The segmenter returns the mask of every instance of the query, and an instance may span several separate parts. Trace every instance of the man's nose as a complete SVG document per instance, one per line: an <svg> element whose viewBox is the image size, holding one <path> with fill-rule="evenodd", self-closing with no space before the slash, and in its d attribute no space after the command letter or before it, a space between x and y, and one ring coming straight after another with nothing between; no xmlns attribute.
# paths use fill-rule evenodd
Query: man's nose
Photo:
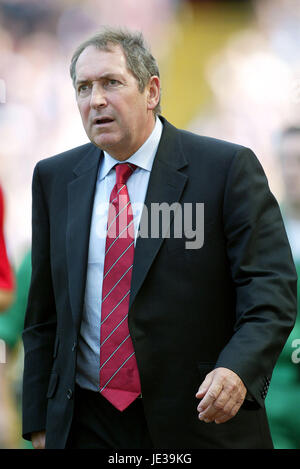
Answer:
<svg viewBox="0 0 300 469"><path fill-rule="evenodd" d="M102 87L98 84L94 84L92 88L90 104L91 107L94 108L104 107L107 105L107 101L105 93Z"/></svg>

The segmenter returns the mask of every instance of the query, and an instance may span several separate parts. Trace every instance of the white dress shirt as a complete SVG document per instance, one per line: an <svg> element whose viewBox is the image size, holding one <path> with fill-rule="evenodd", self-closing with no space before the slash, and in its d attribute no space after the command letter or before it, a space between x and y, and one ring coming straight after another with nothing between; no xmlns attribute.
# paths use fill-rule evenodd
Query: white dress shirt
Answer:
<svg viewBox="0 0 300 469"><path fill-rule="evenodd" d="M99 167L97 180L91 224L87 272L84 306L78 345L76 381L81 387L95 391L99 391L100 342L101 302L106 234L108 211L110 195L116 181L116 172L114 166L119 162L105 152ZM158 117L155 126L151 134L144 144L126 161L136 165L136 169L127 182L127 186L133 212L135 233L135 241L137 236L139 223L146 194L151 170L161 136L163 125Z"/></svg>

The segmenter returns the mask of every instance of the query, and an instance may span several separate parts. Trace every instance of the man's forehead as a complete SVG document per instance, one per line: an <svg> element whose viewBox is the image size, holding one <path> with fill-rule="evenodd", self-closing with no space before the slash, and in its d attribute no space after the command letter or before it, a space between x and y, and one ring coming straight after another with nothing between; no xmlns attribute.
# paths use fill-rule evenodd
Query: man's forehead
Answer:
<svg viewBox="0 0 300 469"><path fill-rule="evenodd" d="M126 63L125 55L123 49L118 45L110 45L104 48L100 48L94 45L89 45L82 51L77 60L77 66L90 61L93 63L96 57L96 62L103 60L115 60Z"/></svg>
<svg viewBox="0 0 300 469"><path fill-rule="evenodd" d="M108 48L100 49L93 45L89 45L89 46L85 48L79 56L75 67L76 71L77 80L81 80L81 75L85 75L87 73L95 71L96 72L102 71L109 72L120 72L118 73L124 72L124 68L129 72L127 65L126 58L122 48L118 45L109 45Z"/></svg>

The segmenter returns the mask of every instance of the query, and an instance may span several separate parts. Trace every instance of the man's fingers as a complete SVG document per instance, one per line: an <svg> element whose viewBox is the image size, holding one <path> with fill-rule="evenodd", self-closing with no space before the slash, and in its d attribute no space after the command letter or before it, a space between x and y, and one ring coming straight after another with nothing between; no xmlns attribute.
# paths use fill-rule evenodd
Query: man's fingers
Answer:
<svg viewBox="0 0 300 469"><path fill-rule="evenodd" d="M219 394L214 400L214 396L216 396L218 391L210 391L209 389L207 394L212 401L203 401L199 404L198 409L200 411L199 418L201 420L207 421L212 421L218 416L223 414L224 410L227 405L228 401L228 396L224 390L222 388ZM213 389L219 389L218 387Z"/></svg>
<svg viewBox="0 0 300 469"><path fill-rule="evenodd" d="M208 389L211 384L213 377L211 374L212 373L209 373L204 380L200 386L196 394L196 398L201 399L206 393Z"/></svg>
<svg viewBox="0 0 300 469"><path fill-rule="evenodd" d="M199 415L199 419L208 422L224 423L236 415L244 400L246 392L246 388L240 378L233 371L222 368L217 368L208 374L206 378L200 387L196 396L202 398L197 408Z"/></svg>
<svg viewBox="0 0 300 469"><path fill-rule="evenodd" d="M201 401L198 406L198 409L200 412L205 410L217 400L223 388L222 384L218 378L212 378L209 386L206 387L206 392L202 395L203 397Z"/></svg>
<svg viewBox="0 0 300 469"><path fill-rule="evenodd" d="M228 393L224 388L218 398L202 411L199 415L199 419L208 422L216 421L216 423L223 423L228 420L235 416L242 404L244 399L239 394L233 393L232 395Z"/></svg>
<svg viewBox="0 0 300 469"><path fill-rule="evenodd" d="M224 412L217 415L214 420L216 424L224 423L226 422L235 416L239 410L242 404L242 402L238 402L240 403L237 403L230 408L230 411L227 407L226 411L224 408Z"/></svg>
<svg viewBox="0 0 300 469"><path fill-rule="evenodd" d="M198 407L203 410L207 409L210 406L216 401L222 390L222 384L217 383L219 384L212 384L207 391L205 395L201 401Z"/></svg>

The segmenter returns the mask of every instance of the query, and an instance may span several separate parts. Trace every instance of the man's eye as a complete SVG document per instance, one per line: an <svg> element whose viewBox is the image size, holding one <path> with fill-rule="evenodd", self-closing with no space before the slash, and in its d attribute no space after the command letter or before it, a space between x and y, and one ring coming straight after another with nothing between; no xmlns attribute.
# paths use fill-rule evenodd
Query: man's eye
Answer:
<svg viewBox="0 0 300 469"><path fill-rule="evenodd" d="M119 81L115 79L110 79L109 78L108 83L110 86L115 86L119 84Z"/></svg>
<svg viewBox="0 0 300 469"><path fill-rule="evenodd" d="M78 93L83 93L87 91L89 87L87 86L89 85L84 84L86 85L80 85L78 88Z"/></svg>

